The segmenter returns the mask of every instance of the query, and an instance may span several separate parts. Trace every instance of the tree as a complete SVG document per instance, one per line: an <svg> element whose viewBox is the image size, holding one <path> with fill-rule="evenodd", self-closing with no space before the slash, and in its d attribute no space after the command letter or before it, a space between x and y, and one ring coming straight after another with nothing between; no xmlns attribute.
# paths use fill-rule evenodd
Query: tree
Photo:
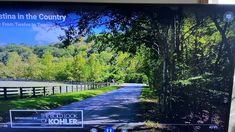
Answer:
<svg viewBox="0 0 235 132"><path fill-rule="evenodd" d="M2 78L6 78L7 76L7 68L4 63L0 62L0 77Z"/></svg>
<svg viewBox="0 0 235 132"><path fill-rule="evenodd" d="M221 89L211 83L218 81L222 84L232 84L234 62L234 45L232 42L234 39L234 31L228 30L234 24L223 21L224 10L217 7L212 11L204 14L200 11L208 7L200 7L200 10L193 7L189 9L178 6L167 7L165 6L149 6L145 8L137 5L131 7L124 5L116 5L112 6L102 7L98 10L94 9L81 9L76 12L79 18L72 23L77 23L64 31L67 33L63 40L75 41L82 36L87 36L97 44L98 51L110 48L116 53L112 70L113 76L118 80L122 81L124 77L128 77L125 71L137 70L132 68L136 61L123 60L122 54L119 54L120 51L124 53L130 54L130 58L138 53L138 49L143 47L147 50L141 54L145 55L142 67L146 69L143 73L148 76L148 81L151 88L159 91L158 93L161 109L166 113L164 118L172 116L167 114L174 110L172 106L172 98L180 96L173 92L176 86L178 89L186 87L181 82L188 82L197 78L201 79L203 85L197 85L201 81L196 81L188 84L199 89L205 87L209 89ZM103 32L96 34L92 33L93 29L102 26L106 27ZM224 91L228 90L229 86L221 90ZM124 65L119 65L120 61ZM203 82L203 79L208 80Z"/></svg>
<svg viewBox="0 0 235 132"><path fill-rule="evenodd" d="M72 70L73 77L75 81L84 82L87 80L87 71L86 60L82 54L80 54L74 57L74 61L72 65L73 69Z"/></svg>
<svg viewBox="0 0 235 132"><path fill-rule="evenodd" d="M112 64L113 61L112 60L114 53L111 51L103 50L105 51L100 52L98 56L99 61L101 66L101 71L102 71L100 76L102 81L103 82L110 81L110 80L112 76L112 68L115 66L113 65Z"/></svg>
<svg viewBox="0 0 235 132"><path fill-rule="evenodd" d="M128 67L130 60L129 55L130 57L130 54L126 52L121 52L121 51L117 53L114 58L114 63L112 68L112 72L115 80L118 82L124 82L125 80L126 75L127 75L126 71Z"/></svg>
<svg viewBox="0 0 235 132"><path fill-rule="evenodd" d="M38 59L37 55L33 54L30 54L27 60L26 71L25 69L26 74L25 72L25 77L29 79L40 79L39 77L41 73L41 66Z"/></svg>
<svg viewBox="0 0 235 132"><path fill-rule="evenodd" d="M6 63L7 70L6 73L7 71L7 76L13 78L19 78L24 77L24 70L25 66L22 61L22 58L17 54L19 53L14 52L10 52L8 55L8 59Z"/></svg>
<svg viewBox="0 0 235 132"><path fill-rule="evenodd" d="M101 80L101 76L100 78L101 72L101 65L98 59L97 60L97 56L94 52L93 54L91 54L87 62L88 67L89 65L88 69L89 69L88 81L95 82L100 82Z"/></svg>
<svg viewBox="0 0 235 132"><path fill-rule="evenodd" d="M44 80L53 80L55 79L54 70L55 72L53 61L53 57L51 53L49 52L45 52L42 57L41 64L42 62L42 67L41 78Z"/></svg>

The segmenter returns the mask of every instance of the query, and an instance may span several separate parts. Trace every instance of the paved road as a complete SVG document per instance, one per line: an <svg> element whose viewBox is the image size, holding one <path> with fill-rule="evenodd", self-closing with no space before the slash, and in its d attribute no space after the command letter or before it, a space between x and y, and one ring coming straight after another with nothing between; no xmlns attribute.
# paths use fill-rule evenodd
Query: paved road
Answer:
<svg viewBox="0 0 235 132"><path fill-rule="evenodd" d="M89 129L95 127L95 128L99 128L101 129L108 126L112 126L113 128L118 129L124 128L129 129L142 126L144 123L139 121L138 112L138 99L140 95L141 91L141 89L143 85L135 84L125 84L127 85L121 88L95 97L89 98L79 102L75 102L71 104L57 108L57 110L80 110L80 109L84 110L84 127L86 131L89 131ZM65 129L48 129L50 130L42 129L35 130L29 129L6 129L6 131L16 131L23 130L24 132L33 131L35 132L40 131L46 132L47 131L51 131L49 132L55 131L57 131L55 132L67 130ZM75 131L84 131L84 129L75 129Z"/></svg>
<svg viewBox="0 0 235 132"><path fill-rule="evenodd" d="M70 110L83 109L84 111L84 127L89 126L97 127L101 128L105 127L109 125L116 129L125 127L131 129L135 126L144 124L139 122L138 113L138 99L140 95L142 86L141 85L133 84L128 85L130 86L126 86L114 91L104 94L91 98L78 102L73 103L69 105L58 108L60 110L65 110L69 109Z"/></svg>

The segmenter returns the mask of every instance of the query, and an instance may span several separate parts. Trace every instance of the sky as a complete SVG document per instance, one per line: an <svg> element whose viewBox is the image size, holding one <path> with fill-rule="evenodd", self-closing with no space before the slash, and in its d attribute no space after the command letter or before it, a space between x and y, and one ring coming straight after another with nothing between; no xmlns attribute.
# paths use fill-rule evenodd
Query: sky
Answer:
<svg viewBox="0 0 235 132"><path fill-rule="evenodd" d="M59 42L58 36L63 35L64 35L64 32L58 27L50 27L53 25L51 25L47 24L49 25L37 26L29 26L21 27L13 26L15 27L0 26L0 45L13 44L18 44L22 43L32 45L36 45L47 44L52 43Z"/></svg>
<svg viewBox="0 0 235 132"><path fill-rule="evenodd" d="M39 12L41 11L35 12L20 12L0 11L0 45L15 44L22 44L35 45L46 44L55 43L60 41L58 38L59 36L64 35L64 31L62 31L60 27L56 26L55 27L55 23L60 22L64 22L63 20L56 18L52 19L46 18L43 19L39 17L40 13L46 16L55 16L55 14L51 14L48 12ZM9 14L10 16L14 15L16 16L19 14L25 16L21 19L18 18L20 17L16 17L16 19L12 17L10 19ZM34 16L33 18L32 15L36 15L36 20ZM63 15L58 15L61 16Z"/></svg>
<svg viewBox="0 0 235 132"><path fill-rule="evenodd" d="M0 46L2 46L10 44L16 44L37 45L43 45L60 42L59 38L57 37L64 35L64 31L59 27L54 25L54 23L69 22L73 21L75 19L79 19L79 17L74 14L70 14L66 17L65 21L61 18L64 16L58 13L54 10L50 11L44 10L20 10L22 9L16 10L12 10L11 8L7 10L0 10ZM235 4L235 0L219 0L220 5L221 4L226 4L231 3ZM97 33L101 32L106 27L98 27L100 28L96 28L93 30ZM7 12L7 15L15 15L17 19L12 19L5 16L4 16ZM14 23L16 22L21 24L25 24L26 23L30 25L24 26L18 26ZM23 20L18 18L18 14L22 15L24 16ZM48 15L49 16L58 16L52 20L49 19ZM39 15L41 14L45 16L40 19ZM33 15L37 15L37 19L34 19Z"/></svg>
<svg viewBox="0 0 235 132"><path fill-rule="evenodd" d="M73 13L67 14L66 19L63 20L58 18L53 18L55 19L51 20L40 19L39 15L42 14L45 16L64 16L54 12L48 12L37 10L36 12L34 11L26 11L22 12L18 11L13 12L7 11L0 11L0 46L5 46L9 44L14 44L35 45L43 45L55 43L60 42L59 37L60 36L64 36L64 32L61 28L61 27L55 25L55 23L60 23L61 25L70 23L71 22L75 22L73 21L79 19L79 17ZM17 19L9 18L5 15L16 15L16 17L18 12L19 13L24 16L24 19ZM96 33L98 33L103 31L105 27L100 26L100 27L92 29ZM29 12L31 15L36 15L38 19L33 19L33 17L27 18L26 16ZM18 25L20 24L24 24L24 26Z"/></svg>

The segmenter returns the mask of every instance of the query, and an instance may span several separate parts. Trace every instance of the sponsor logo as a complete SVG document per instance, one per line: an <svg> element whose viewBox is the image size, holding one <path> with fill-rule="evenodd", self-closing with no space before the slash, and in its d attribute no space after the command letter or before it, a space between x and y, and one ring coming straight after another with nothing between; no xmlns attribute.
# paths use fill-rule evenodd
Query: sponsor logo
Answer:
<svg viewBox="0 0 235 132"><path fill-rule="evenodd" d="M10 110L11 126L13 128L83 128L83 111L81 110Z"/></svg>

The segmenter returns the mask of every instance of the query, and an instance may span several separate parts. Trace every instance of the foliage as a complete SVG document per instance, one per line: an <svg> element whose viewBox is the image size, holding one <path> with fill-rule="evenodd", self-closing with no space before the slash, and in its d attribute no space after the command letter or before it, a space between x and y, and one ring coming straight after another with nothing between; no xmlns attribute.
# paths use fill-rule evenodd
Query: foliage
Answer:
<svg viewBox="0 0 235 132"><path fill-rule="evenodd" d="M146 76L140 72L138 72L134 69L142 62L140 62L141 55L132 58L128 53L124 52L120 52L116 53L107 49L103 51L99 52L96 50L96 45L91 42L80 41L66 48L60 48L58 45L60 44L53 44L45 46L34 46L32 47L24 45L9 45L1 48L2 54L5 53L0 59L0 78L26 79L29 80L46 80L67 81L90 82L104 82L109 81L113 78L118 82L147 82ZM23 50L21 53L21 49L27 49L27 56L23 56L20 54L25 54Z"/></svg>
<svg viewBox="0 0 235 132"><path fill-rule="evenodd" d="M94 42L100 51L109 48L118 54L115 67L114 78L123 81L123 77L132 82L133 77L138 83L138 73L147 77L148 83L151 89L158 89L159 104L162 120L168 122L177 122L181 117L175 115L180 115L181 111L177 111L174 106L182 106L179 110L184 109L189 111L187 114L205 111L213 112L217 113L220 117L229 113L222 109L213 100L209 100L204 104L205 97L210 97L216 100L221 97L214 97L214 93L224 93L223 98L230 98L231 89L233 81L235 48L234 41L234 21L228 22L224 21L224 13L227 9L219 7L215 7L209 12L202 13L203 10L208 10L206 6L200 6L200 10L196 9L193 5L191 9L178 6L150 6L144 7L136 5L131 7L124 5L115 5L110 8L108 7L97 10L82 10L77 13L79 19L73 21L78 24L64 31L68 33L64 40L76 41L79 37L85 35L89 36L89 40ZM95 35L91 33L93 29L102 26L106 27L104 31ZM218 107L218 113L211 109L211 106ZM194 99L190 102L191 97L194 92L196 101ZM197 103L197 107L189 106L196 102ZM226 109L230 107L225 102ZM135 58L134 60L128 61L129 58ZM198 109L201 106L204 110ZM72 31L73 35L69 35ZM171 117L170 121L168 117Z"/></svg>

